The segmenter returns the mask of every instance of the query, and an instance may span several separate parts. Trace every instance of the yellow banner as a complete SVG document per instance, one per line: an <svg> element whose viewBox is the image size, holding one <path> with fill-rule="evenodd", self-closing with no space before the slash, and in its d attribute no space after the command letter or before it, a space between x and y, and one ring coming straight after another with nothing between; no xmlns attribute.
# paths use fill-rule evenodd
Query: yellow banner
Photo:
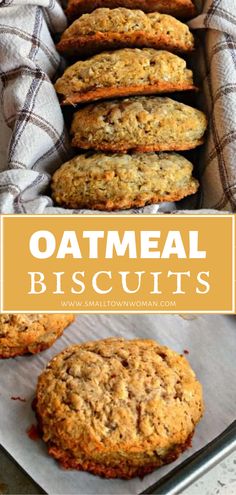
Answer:
<svg viewBox="0 0 236 495"><path fill-rule="evenodd" d="M75 312L121 312L150 313L170 312L235 313L235 215L93 215L59 215L53 216L25 215L1 216L1 312Z"/></svg>

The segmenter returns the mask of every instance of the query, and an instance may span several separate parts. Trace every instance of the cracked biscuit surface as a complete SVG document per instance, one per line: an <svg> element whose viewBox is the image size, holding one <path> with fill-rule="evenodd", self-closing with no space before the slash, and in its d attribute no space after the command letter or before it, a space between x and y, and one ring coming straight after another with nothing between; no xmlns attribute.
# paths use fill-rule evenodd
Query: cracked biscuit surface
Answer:
<svg viewBox="0 0 236 495"><path fill-rule="evenodd" d="M84 149L90 149L108 151L125 152L129 150L142 152L153 151L168 151L192 149L203 143L207 124L206 116L202 112L184 104L166 97L147 97L136 97L90 104L75 113L71 127L72 145Z"/></svg>
<svg viewBox="0 0 236 495"><path fill-rule="evenodd" d="M203 402L201 386L186 359L175 352L151 340L126 340L119 337L103 340L95 341L69 347L53 359L39 378L35 404L36 413L49 453L61 463L63 467L84 470L107 477L114 477L130 478L134 476L142 476L160 466L173 460L188 447L195 428L203 413Z"/></svg>
<svg viewBox="0 0 236 495"><path fill-rule="evenodd" d="M85 14L75 21L65 31L62 35L61 39L57 46L58 52L71 56L90 56L93 54L112 49L133 47L140 48L145 47L159 49L165 49L172 52L186 52L194 50L194 38L187 25L183 23L171 16L155 12L147 14L140 10L134 10L123 8L110 9L106 8L100 8L89 14Z"/></svg>
<svg viewBox="0 0 236 495"><path fill-rule="evenodd" d="M52 345L58 337L62 334L64 329L74 320L74 316L70 314L0 314L0 358L8 358L29 353L34 354L43 351Z"/></svg>
<svg viewBox="0 0 236 495"><path fill-rule="evenodd" d="M111 52L107 52L96 55L87 60L78 62L67 68L62 77L57 80L55 84L55 89L62 97L62 104L73 104L114 97L142 94L150 94L189 90L195 89L192 71L186 68L186 62L178 56L166 51L162 51L151 49L130 49L128 48Z"/></svg>
<svg viewBox="0 0 236 495"><path fill-rule="evenodd" d="M183 157L174 153L168 153L123 154L88 153L79 155L63 165L55 172L52 181L52 196L56 203L69 208L85 208L109 211L119 209L127 209L133 207L142 207L149 204L165 201L177 201L188 195L196 192L198 187L198 181L192 177L192 164Z"/></svg>
<svg viewBox="0 0 236 495"><path fill-rule="evenodd" d="M133 9L139 9L145 12L158 12L172 15L178 18L189 18L194 16L197 12L196 6L194 0L69 0L66 11L67 16L71 19L75 19L84 13L88 13L100 7L109 8L123 7Z"/></svg>

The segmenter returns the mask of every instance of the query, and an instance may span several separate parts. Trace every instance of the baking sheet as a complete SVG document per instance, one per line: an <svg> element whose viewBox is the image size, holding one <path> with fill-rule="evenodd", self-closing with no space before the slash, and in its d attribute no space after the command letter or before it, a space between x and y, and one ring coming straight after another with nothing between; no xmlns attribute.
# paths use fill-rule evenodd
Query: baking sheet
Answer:
<svg viewBox="0 0 236 495"><path fill-rule="evenodd" d="M49 350L36 356L0 361L0 441L3 446L32 478L49 494L75 494L79 495L106 494L138 494L159 479L185 459L221 433L235 418L236 346L236 320L234 316L211 315L199 315L193 320L186 320L177 315L82 315L78 316L75 323L69 327L62 338ZM105 480L83 472L61 470L57 463L47 455L46 448L42 441L31 441L25 431L35 420L31 406L38 375L52 356L59 352L67 345L92 339L119 335L129 338L137 337L154 338L161 343L169 346L181 353L186 348L189 352L188 358L203 385L206 408L205 416L196 429L192 447L174 463L158 470L141 480L137 478L129 481L115 480ZM25 398L26 402L10 399L17 396Z"/></svg>

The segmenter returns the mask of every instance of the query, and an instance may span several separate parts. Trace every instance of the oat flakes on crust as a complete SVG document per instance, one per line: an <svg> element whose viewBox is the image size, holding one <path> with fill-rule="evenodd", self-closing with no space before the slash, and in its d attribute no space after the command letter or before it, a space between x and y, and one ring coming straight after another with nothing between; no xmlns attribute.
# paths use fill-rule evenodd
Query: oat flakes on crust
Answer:
<svg viewBox="0 0 236 495"><path fill-rule="evenodd" d="M152 49L130 49L128 48L111 52L106 52L96 55L85 61L79 61L67 68L62 77L57 80L55 84L55 89L62 97L62 104L73 104L111 97L127 96L134 94L157 93L178 91L195 89L193 82L193 75L192 71L186 68L186 62L178 56L166 51L160 51Z"/></svg>
<svg viewBox="0 0 236 495"><path fill-rule="evenodd" d="M96 9L101 7L106 8L113 8L122 7L132 9L139 9L145 12L158 12L171 15L178 18L190 18L196 15L197 11L194 0L69 0L66 11L67 16L71 19L76 19L82 14L91 12Z"/></svg>
<svg viewBox="0 0 236 495"><path fill-rule="evenodd" d="M144 96L111 101L101 102L94 104L90 104L79 110L74 114L71 130L73 146L85 149L120 152L126 152L130 150L140 152L185 150L194 148L203 143L207 124L206 116L202 112L184 104L166 97L148 97Z"/></svg>
<svg viewBox="0 0 236 495"><path fill-rule="evenodd" d="M0 358L9 358L28 353L35 354L44 350L51 346L55 341L63 332L64 329L74 320L74 316L70 314L0 314Z"/></svg>
<svg viewBox="0 0 236 495"><path fill-rule="evenodd" d="M78 19L74 21L72 25L68 27L62 35L61 39L57 46L58 51L69 56L89 56L104 51L121 48L151 48L171 51L172 52L188 52L194 50L194 38L187 25L174 18L174 17L156 12L147 14L140 10L132 10L124 8L109 9L107 8L100 8L89 14L85 14Z"/></svg>
<svg viewBox="0 0 236 495"><path fill-rule="evenodd" d="M165 201L177 201L188 195L196 192L198 187L198 181L192 177L192 164L182 156L174 153L167 153L123 154L88 153L79 155L63 165L54 173L51 185L53 198L56 203L65 207L74 209L85 208L108 211L138 207L142 207L148 204L157 203Z"/></svg>
<svg viewBox="0 0 236 495"><path fill-rule="evenodd" d="M189 444L195 428L203 413L202 389L185 357L151 340L126 340L119 337L103 340L95 341L69 347L53 359L39 378L38 382L35 405L37 417L50 455L56 458L64 467L90 471L101 476L129 478L143 475L162 465L175 459Z"/></svg>

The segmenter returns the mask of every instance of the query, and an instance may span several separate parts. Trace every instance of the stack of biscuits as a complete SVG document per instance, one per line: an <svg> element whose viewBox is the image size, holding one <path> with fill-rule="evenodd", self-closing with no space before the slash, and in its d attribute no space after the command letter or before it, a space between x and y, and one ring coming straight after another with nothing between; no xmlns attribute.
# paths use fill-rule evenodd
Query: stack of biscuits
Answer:
<svg viewBox="0 0 236 495"><path fill-rule="evenodd" d="M187 25L175 17L188 18L195 14L192 0L174 0L167 2L160 0L86 0L69 0L67 11L69 19L75 19L62 36L57 46L59 52L73 62L56 82L55 87L62 105L71 105L76 108L71 126L72 146L79 150L79 154L56 171L52 179L52 196L57 204L70 208L86 208L106 211L126 209L166 201L176 201L196 192L199 184L192 176L193 165L184 157L176 152L190 150L203 143L207 122L205 115L198 110L165 95L175 92L193 91L197 89L194 83L193 75L181 55L194 51L194 38Z"/></svg>

